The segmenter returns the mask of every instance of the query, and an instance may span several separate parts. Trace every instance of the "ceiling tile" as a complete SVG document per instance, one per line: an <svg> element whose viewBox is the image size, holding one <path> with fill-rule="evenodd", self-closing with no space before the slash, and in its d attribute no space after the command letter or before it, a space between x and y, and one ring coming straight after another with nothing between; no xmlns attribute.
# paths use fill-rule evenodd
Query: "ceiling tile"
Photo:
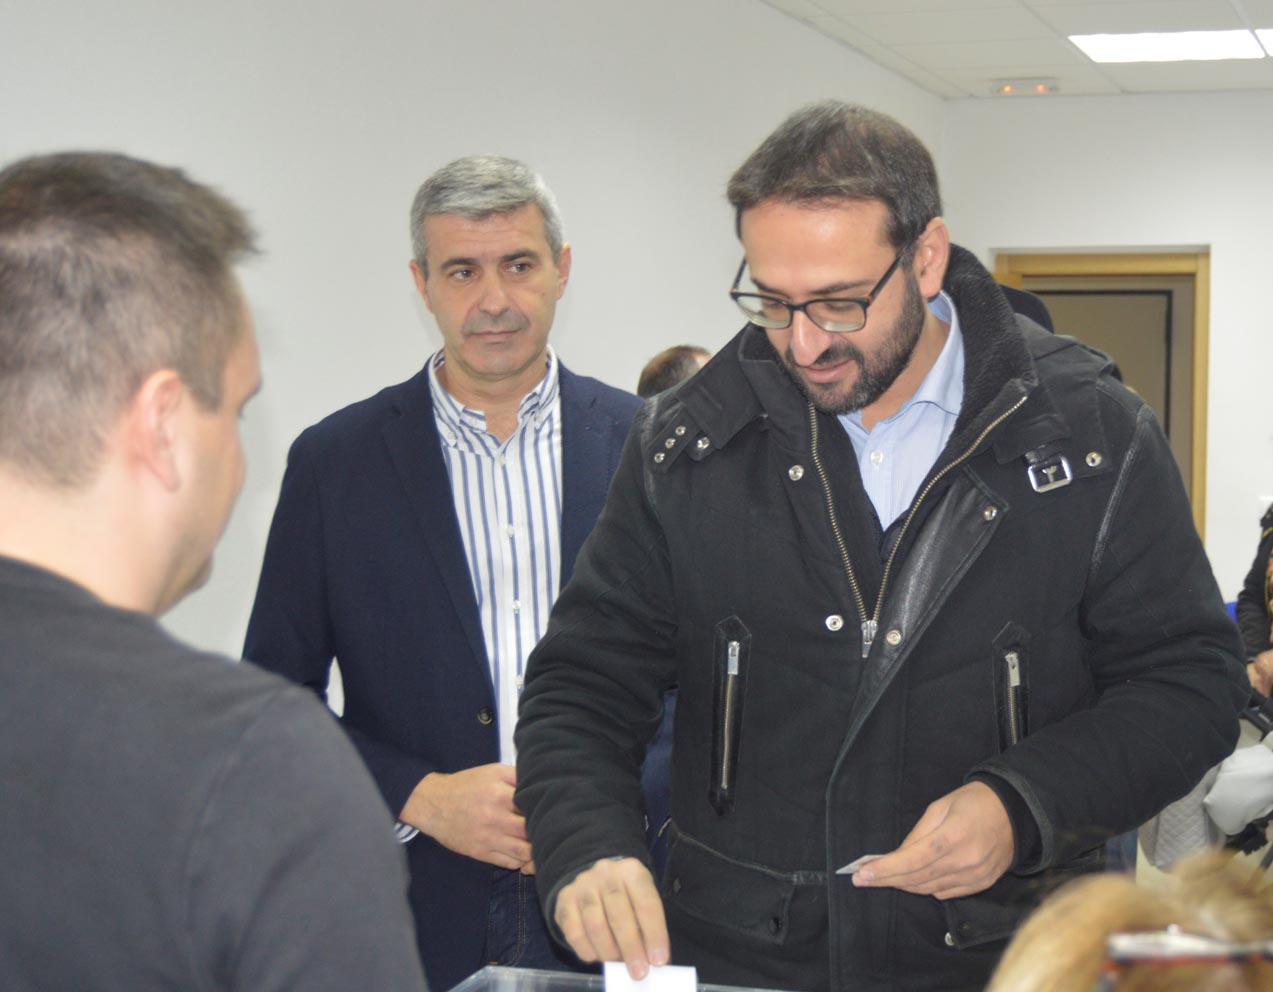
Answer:
<svg viewBox="0 0 1273 992"><path fill-rule="evenodd" d="M880 46L880 40L855 27L843 18L822 16L808 22L819 31L835 39L846 42L856 48L860 48L864 46Z"/></svg>
<svg viewBox="0 0 1273 992"><path fill-rule="evenodd" d="M952 42L1010 40L1032 38L1052 37L1054 33L1045 23L1023 8L1016 9L871 13L845 15L840 19L886 45L917 44Z"/></svg>
<svg viewBox="0 0 1273 992"><path fill-rule="evenodd" d="M1021 7L1019 0L816 0L817 4L829 13L842 16L851 14L926 11L963 11L973 9L1012 9Z"/></svg>
<svg viewBox="0 0 1273 992"><path fill-rule="evenodd" d="M1063 35L1084 34L1226 30L1245 27L1233 8L1226 0L1173 0L1173 2L1140 2L1109 4L1038 4L1032 8L1039 18Z"/></svg>
<svg viewBox="0 0 1273 992"><path fill-rule="evenodd" d="M1102 67L1124 90L1131 93L1209 91L1273 87L1273 59L1245 61L1110 64Z"/></svg>
<svg viewBox="0 0 1273 992"><path fill-rule="evenodd" d="M945 98L962 98L973 94L961 87L908 61L895 53L892 49L877 46L857 48L859 52L876 63L901 75L933 94Z"/></svg>
<svg viewBox="0 0 1273 992"><path fill-rule="evenodd" d="M811 0L764 0L768 5L803 20L811 20L818 17L827 17L827 12Z"/></svg>
<svg viewBox="0 0 1273 992"><path fill-rule="evenodd" d="M976 42L893 46L900 55L921 66L935 71L947 68L963 68L990 65L1061 65L1086 63L1086 58L1069 43L1058 38L1014 41Z"/></svg>
<svg viewBox="0 0 1273 992"><path fill-rule="evenodd" d="M1252 28L1260 29L1265 28L1273 28L1273 0L1243 0L1243 4Z"/></svg>

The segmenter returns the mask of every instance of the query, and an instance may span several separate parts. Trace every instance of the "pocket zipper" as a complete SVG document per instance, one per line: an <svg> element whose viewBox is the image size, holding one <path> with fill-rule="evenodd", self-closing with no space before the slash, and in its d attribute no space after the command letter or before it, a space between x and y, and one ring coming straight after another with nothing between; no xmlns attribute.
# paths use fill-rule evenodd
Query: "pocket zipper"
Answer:
<svg viewBox="0 0 1273 992"><path fill-rule="evenodd" d="M1020 657L1017 651L1010 651L1005 654L1005 659L1007 671L1007 687L1006 698L1009 726L1009 745L1016 745L1020 740L1019 699L1021 684Z"/></svg>
<svg viewBox="0 0 1273 992"><path fill-rule="evenodd" d="M736 681L739 674L741 643L736 640L730 640L727 646L727 659L725 692L722 723L723 727L722 754L719 786L723 793L729 789L732 753L733 727L733 713Z"/></svg>

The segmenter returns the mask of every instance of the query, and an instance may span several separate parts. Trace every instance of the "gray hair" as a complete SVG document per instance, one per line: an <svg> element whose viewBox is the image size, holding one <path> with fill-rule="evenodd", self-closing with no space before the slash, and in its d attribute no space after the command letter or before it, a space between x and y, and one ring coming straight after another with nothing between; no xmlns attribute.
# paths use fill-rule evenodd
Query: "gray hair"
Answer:
<svg viewBox="0 0 1273 992"><path fill-rule="evenodd" d="M494 155L476 155L455 160L437 171L424 182L415 195L410 214L410 228L414 258L427 276L425 220L433 214L455 214L470 220L481 221L493 215L510 213L528 205L537 206L543 219L545 237L554 260L558 260L564 241L561 218L554 195L540 176L523 163L510 158Z"/></svg>
<svg viewBox="0 0 1273 992"><path fill-rule="evenodd" d="M788 117L749 157L728 181L728 199L735 209L737 225L744 211L768 199L797 203L842 200L882 200L889 212L887 235L894 249L909 245L942 210L935 166L930 154L917 136L891 117L861 106L830 100L803 107Z"/></svg>
<svg viewBox="0 0 1273 992"><path fill-rule="evenodd" d="M0 171L0 459L30 477L63 487L87 482L100 460L105 435L146 378L159 369L174 368L202 409L220 408L224 365L243 332L242 296L231 266L255 250L253 232L243 213L225 198L176 170L116 154L64 153L23 159Z"/></svg>

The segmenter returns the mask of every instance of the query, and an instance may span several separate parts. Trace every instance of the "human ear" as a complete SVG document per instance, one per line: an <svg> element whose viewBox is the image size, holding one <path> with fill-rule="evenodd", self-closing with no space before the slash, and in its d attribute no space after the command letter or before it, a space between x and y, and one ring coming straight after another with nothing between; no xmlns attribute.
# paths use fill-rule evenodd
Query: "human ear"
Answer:
<svg viewBox="0 0 1273 992"><path fill-rule="evenodd" d="M409 264L409 268L417 291L429 312L433 312L429 299L427 283L427 277L417 260L412 259Z"/></svg>
<svg viewBox="0 0 1273 992"><path fill-rule="evenodd" d="M134 395L126 411L124 426L127 450L132 462L153 476L166 490L173 491L180 487L181 477L178 450L182 428L181 417L183 405L192 402L178 373L171 369L161 369L147 377Z"/></svg>
<svg viewBox="0 0 1273 992"><path fill-rule="evenodd" d="M557 297L559 300L564 292L569 276L572 262L572 255L570 243L563 244L556 261L557 275Z"/></svg>
<svg viewBox="0 0 1273 992"><path fill-rule="evenodd" d="M913 268L921 293L925 299L932 299L942 288L947 267L949 262L950 246L949 230L940 216L931 221L917 240L913 263Z"/></svg>

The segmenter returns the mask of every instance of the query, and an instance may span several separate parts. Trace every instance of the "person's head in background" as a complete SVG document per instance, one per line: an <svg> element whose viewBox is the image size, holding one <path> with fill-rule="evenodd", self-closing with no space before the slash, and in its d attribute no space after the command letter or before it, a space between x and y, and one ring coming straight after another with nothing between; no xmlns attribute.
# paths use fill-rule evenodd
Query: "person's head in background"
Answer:
<svg viewBox="0 0 1273 992"><path fill-rule="evenodd" d="M642 370L637 384L637 395L642 398L648 398L674 386L694 375L711 357L711 353L704 348L688 345L678 345L667 349L655 355Z"/></svg>
<svg viewBox="0 0 1273 992"><path fill-rule="evenodd" d="M253 328L233 266L255 250L252 228L237 206L181 172L115 153L65 153L23 159L0 171L0 508L0 553L35 562L74 579L115 605L159 613L207 578L213 550L243 482L244 464L238 436L239 413L260 382Z"/></svg>
<svg viewBox="0 0 1273 992"><path fill-rule="evenodd" d="M1140 886L1128 875L1114 873L1090 876L1063 887L1047 899L1016 934L1001 961L986 992L1092 992L1106 988L1124 992L1262 992L1273 989L1273 961L1191 963L1187 961L1129 962L1102 974L1107 967L1107 940L1111 934L1160 934L1169 929L1237 944L1273 940L1273 893L1259 868L1211 851L1186 859L1153 887Z"/></svg>

